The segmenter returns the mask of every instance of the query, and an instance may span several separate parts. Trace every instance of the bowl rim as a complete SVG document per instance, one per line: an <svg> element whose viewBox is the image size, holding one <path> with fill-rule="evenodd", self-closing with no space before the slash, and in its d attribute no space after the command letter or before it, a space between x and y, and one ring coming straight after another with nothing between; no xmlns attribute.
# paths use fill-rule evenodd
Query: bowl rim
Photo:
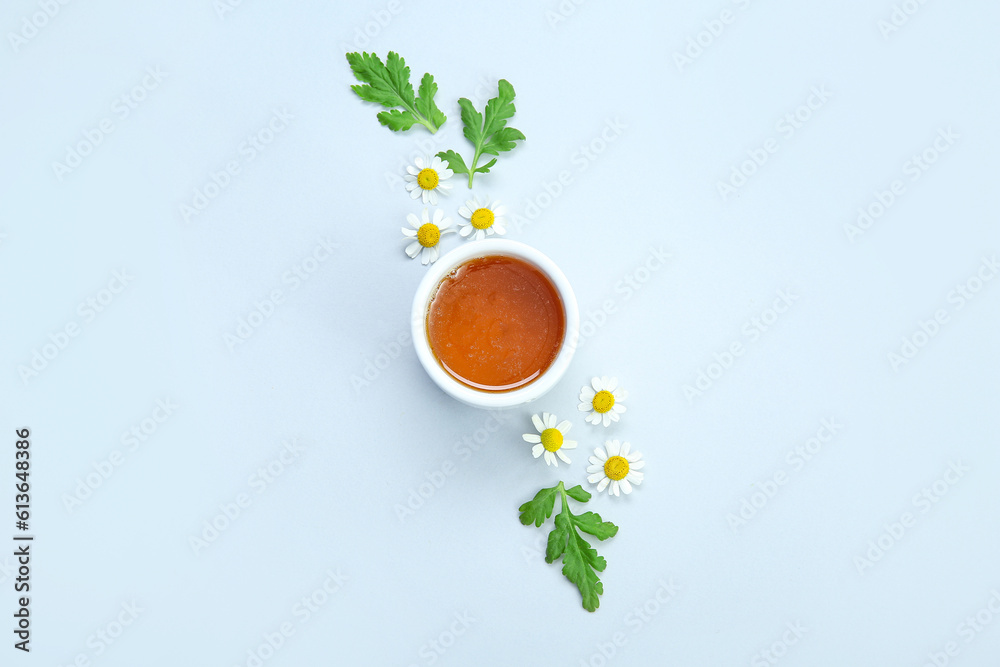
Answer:
<svg viewBox="0 0 1000 667"><path fill-rule="evenodd" d="M511 407L528 403L547 393L565 375L577 347L579 334L579 309L572 287L565 275L554 261L537 249L524 243L506 239L489 238L466 243L444 254L429 268L416 289L411 312L411 336L418 359L435 384L452 397L466 404L487 409ZM431 296L443 278L460 265L475 258L499 255L513 257L527 261L537 268L551 281L563 305L565 324L564 336L558 353L550 366L534 382L513 391L492 393L477 390L463 384L444 371L431 350L426 334L425 320Z"/></svg>

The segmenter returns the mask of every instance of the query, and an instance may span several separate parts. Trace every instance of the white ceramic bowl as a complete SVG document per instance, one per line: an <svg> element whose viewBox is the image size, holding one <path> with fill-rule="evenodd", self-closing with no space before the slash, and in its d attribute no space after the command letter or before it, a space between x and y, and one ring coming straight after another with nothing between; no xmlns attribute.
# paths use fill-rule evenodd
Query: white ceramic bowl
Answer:
<svg viewBox="0 0 1000 667"><path fill-rule="evenodd" d="M572 288L567 278L551 259L534 248L519 242L502 239L485 239L466 243L442 256L431 266L418 286L413 302L411 319L412 337L417 356L429 376L445 392L460 401L472 406L490 409L516 406L535 400L549 391L563 376L568 368L577 345L579 332L579 310ZM517 258L530 263L546 275L556 289L564 308L565 330L561 348L553 362L537 379L521 388L506 392L487 392L474 389L459 382L443 369L431 350L426 331L426 317L432 295L443 278L460 265L472 259L486 256L507 256Z"/></svg>

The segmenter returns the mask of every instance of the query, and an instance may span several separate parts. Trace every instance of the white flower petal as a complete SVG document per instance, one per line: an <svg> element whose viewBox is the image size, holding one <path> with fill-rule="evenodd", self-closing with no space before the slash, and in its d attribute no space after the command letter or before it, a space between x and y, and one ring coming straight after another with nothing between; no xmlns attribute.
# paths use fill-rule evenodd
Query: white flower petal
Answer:
<svg viewBox="0 0 1000 667"><path fill-rule="evenodd" d="M459 208L459 213L463 218L471 219L472 211L464 205Z"/></svg>
<svg viewBox="0 0 1000 667"><path fill-rule="evenodd" d="M562 443L562 448L567 449L576 449L578 444L577 441L569 440L564 440L563 445Z"/></svg>
<svg viewBox="0 0 1000 667"><path fill-rule="evenodd" d="M437 193L435 189L430 190L424 190L424 203L428 203L428 202L432 205L437 205Z"/></svg>
<svg viewBox="0 0 1000 667"><path fill-rule="evenodd" d="M406 183L405 188L408 192L412 192L418 190L419 188L418 184L414 181L415 182Z"/></svg>
<svg viewBox="0 0 1000 667"><path fill-rule="evenodd" d="M413 229L403 227L401 230L404 236L409 238L413 238L417 236L417 231Z"/></svg>
<svg viewBox="0 0 1000 667"><path fill-rule="evenodd" d="M620 496L620 484L618 480L613 480L611 483L611 493L616 496Z"/></svg>
<svg viewBox="0 0 1000 667"><path fill-rule="evenodd" d="M630 443L627 441L622 443L620 449L619 456L625 457L626 459L631 447Z"/></svg>
<svg viewBox="0 0 1000 667"><path fill-rule="evenodd" d="M593 408L592 404L582 402L578 404L578 410L581 411L585 411L583 412L589 411Z"/></svg>
<svg viewBox="0 0 1000 667"><path fill-rule="evenodd" d="M618 381L617 377L612 376L606 384L605 389L613 393L618 386Z"/></svg>
<svg viewBox="0 0 1000 667"><path fill-rule="evenodd" d="M643 482L643 473L631 471L626 475L626 479L630 481L632 484L639 485Z"/></svg>
<svg viewBox="0 0 1000 667"><path fill-rule="evenodd" d="M421 256L421 265L427 265L431 260L431 254L432 248L424 247Z"/></svg>
<svg viewBox="0 0 1000 667"><path fill-rule="evenodd" d="M417 175L419 174L419 170L413 166L408 165L406 168L407 173L413 177L413 180L415 180Z"/></svg>
<svg viewBox="0 0 1000 667"><path fill-rule="evenodd" d="M627 477L619 481L620 488L626 495L632 492L632 487Z"/></svg>
<svg viewBox="0 0 1000 667"><path fill-rule="evenodd" d="M449 168L444 168L439 173L439 181L450 179L454 174L453 170Z"/></svg>
<svg viewBox="0 0 1000 667"><path fill-rule="evenodd" d="M422 157L417 157L414 162L416 166L419 170L423 170L426 166L424 161Z"/></svg>
<svg viewBox="0 0 1000 667"><path fill-rule="evenodd" d="M432 252L430 252L430 262L432 263L436 262L440 255L440 251L437 245L434 246L428 249Z"/></svg>
<svg viewBox="0 0 1000 667"><path fill-rule="evenodd" d="M594 376L591 380L591 385L596 393L597 392L604 390L604 385L600 378Z"/></svg>
<svg viewBox="0 0 1000 667"><path fill-rule="evenodd" d="M603 448L597 446L594 450L596 457L602 462L607 460L608 456L605 452Z"/></svg>
<svg viewBox="0 0 1000 667"><path fill-rule="evenodd" d="M615 392L613 392L616 402L626 400L630 394L628 392L620 388Z"/></svg>
<svg viewBox="0 0 1000 667"><path fill-rule="evenodd" d="M480 229L479 228L476 232L475 236L475 240L479 241L482 240L485 236L484 230Z"/></svg>
<svg viewBox="0 0 1000 667"><path fill-rule="evenodd" d="M635 462L630 462L630 469L635 470L640 470L645 466L645 462L640 460Z"/></svg>
<svg viewBox="0 0 1000 667"><path fill-rule="evenodd" d="M530 443L540 443L542 438L537 434L532 433L528 433L522 435L523 440Z"/></svg>
<svg viewBox="0 0 1000 667"><path fill-rule="evenodd" d="M545 429L544 422L538 414L533 414L531 418L532 422L539 433L541 433Z"/></svg>
<svg viewBox="0 0 1000 667"><path fill-rule="evenodd" d="M581 396L580 400L591 402L596 395L596 392L588 385L583 387L582 387L580 396Z"/></svg>
<svg viewBox="0 0 1000 667"><path fill-rule="evenodd" d="M571 429L572 425L568 420L564 420L558 423L556 427L559 431L565 435Z"/></svg>
<svg viewBox="0 0 1000 667"><path fill-rule="evenodd" d="M531 451L533 455L536 460L545 451L543 445L539 444L534 445Z"/></svg>
<svg viewBox="0 0 1000 667"><path fill-rule="evenodd" d="M601 480L604 476L603 471L591 474L587 477L588 483L594 484Z"/></svg>
<svg viewBox="0 0 1000 667"><path fill-rule="evenodd" d="M491 232L497 235L501 236L505 235L506 231L504 227L495 223L489 228Z"/></svg>
<svg viewBox="0 0 1000 667"><path fill-rule="evenodd" d="M616 402L612 407L614 413L619 414L626 412L627 408L620 403Z"/></svg>
<svg viewBox="0 0 1000 667"><path fill-rule="evenodd" d="M545 424L546 428L554 428L557 420L555 415L553 415L550 413L545 413Z"/></svg>
<svg viewBox="0 0 1000 667"><path fill-rule="evenodd" d="M620 442L617 440L606 441L605 445L609 456L618 456L620 451Z"/></svg>
<svg viewBox="0 0 1000 667"><path fill-rule="evenodd" d="M552 452L546 450L544 453L544 457L547 464L553 466L558 467L558 462L555 456Z"/></svg>
<svg viewBox="0 0 1000 667"><path fill-rule="evenodd" d="M508 211L506 207L499 204L499 199L494 202L494 208L492 209L496 217L501 217L506 215Z"/></svg>
<svg viewBox="0 0 1000 667"><path fill-rule="evenodd" d="M591 464L587 466L586 471L589 473L596 473L603 470L603 465L597 462L596 457L590 457L589 460Z"/></svg>
<svg viewBox="0 0 1000 667"><path fill-rule="evenodd" d="M467 225L463 225L459 230L459 233L463 238L468 237L472 230L471 226Z"/></svg>
<svg viewBox="0 0 1000 667"><path fill-rule="evenodd" d="M442 169L442 160L436 154L431 161L430 168L438 172Z"/></svg>
<svg viewBox="0 0 1000 667"><path fill-rule="evenodd" d="M405 249L406 254L411 258L415 258L419 254L421 247L422 247L418 241L412 241Z"/></svg>
<svg viewBox="0 0 1000 667"><path fill-rule="evenodd" d="M597 492L602 492L607 487L611 480L605 476L600 482L597 487Z"/></svg>
<svg viewBox="0 0 1000 667"><path fill-rule="evenodd" d="M571 461L567 455L566 455L563 450L565 448L561 448L555 452L557 456L567 464L571 464Z"/></svg>
<svg viewBox="0 0 1000 667"><path fill-rule="evenodd" d="M585 420L594 425L599 425L601 421L601 415L595 411L586 416Z"/></svg>
<svg viewBox="0 0 1000 667"><path fill-rule="evenodd" d="M412 188L407 187L408 190L410 190L410 195L413 200L419 198L424 191L418 187Z"/></svg>

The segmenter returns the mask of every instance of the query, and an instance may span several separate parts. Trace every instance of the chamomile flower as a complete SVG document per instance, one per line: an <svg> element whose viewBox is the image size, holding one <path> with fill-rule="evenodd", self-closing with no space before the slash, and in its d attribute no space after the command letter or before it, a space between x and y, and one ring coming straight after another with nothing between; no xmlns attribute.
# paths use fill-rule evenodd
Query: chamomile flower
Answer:
<svg viewBox="0 0 1000 667"><path fill-rule="evenodd" d="M592 378L590 385L583 386L579 397L580 403L578 407L580 411L591 412L585 417L586 421L595 425L603 423L606 428L613 422L618 422L621 414L626 411L626 407L621 404L621 400L626 399L629 394L619 386L617 378L613 377L602 376Z"/></svg>
<svg viewBox="0 0 1000 667"><path fill-rule="evenodd" d="M630 452L630 442L619 443L617 439L605 443L606 452L600 447L595 448L594 455L589 457L590 464L587 469L589 483L597 485L597 492L600 493L610 486L609 495L619 496L622 491L626 494L632 492L632 485L640 485L643 480L643 473L637 472L646 465L640 452Z"/></svg>
<svg viewBox="0 0 1000 667"><path fill-rule="evenodd" d="M413 200L422 197L423 204L437 205L438 194L447 195L452 186L444 182L452 177L454 173L451 169L447 168L444 163L439 157L436 156L428 162L418 156L415 160L414 166L407 166L407 174L404 178L407 182L405 187Z"/></svg>
<svg viewBox="0 0 1000 667"><path fill-rule="evenodd" d="M548 413L543 413L541 417L536 414L532 416L532 421L538 433L529 433L522 436L525 441L533 444L532 453L535 458L539 458L544 452L544 461L549 465L558 466L557 456L567 464L572 463L564 450L576 448L578 442L564 439L565 434L571 429L571 423L565 420L557 424L557 419L555 415Z"/></svg>
<svg viewBox="0 0 1000 667"><path fill-rule="evenodd" d="M444 212L440 208L435 211L432 222L427 208L424 208L421 221L415 214L409 214L406 218L412 228L403 227L402 232L407 240L411 241L405 248L406 255L414 259L420 254L422 264L434 263L440 255L438 246L441 236L455 231L451 226L451 219L444 216Z"/></svg>
<svg viewBox="0 0 1000 667"><path fill-rule="evenodd" d="M506 233L504 216L507 212L506 207L500 205L499 200L495 200L491 203L490 198L486 196L485 203L480 203L478 198L467 200L465 206L459 208L459 214L467 221L460 221L459 234L463 237L478 241L495 234L502 235Z"/></svg>

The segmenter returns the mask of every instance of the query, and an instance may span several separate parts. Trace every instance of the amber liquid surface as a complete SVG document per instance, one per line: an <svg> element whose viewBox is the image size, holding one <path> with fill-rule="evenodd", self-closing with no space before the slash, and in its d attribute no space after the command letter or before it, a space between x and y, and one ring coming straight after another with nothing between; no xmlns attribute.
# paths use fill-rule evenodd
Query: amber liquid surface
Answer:
<svg viewBox="0 0 1000 667"><path fill-rule="evenodd" d="M426 324L430 347L443 368L460 382L479 390L491 392L511 391L533 382L552 364L561 347L565 330L565 317L562 303L552 282L536 267L520 259L503 256L489 256L471 260L461 265L441 281L429 305Z"/></svg>

